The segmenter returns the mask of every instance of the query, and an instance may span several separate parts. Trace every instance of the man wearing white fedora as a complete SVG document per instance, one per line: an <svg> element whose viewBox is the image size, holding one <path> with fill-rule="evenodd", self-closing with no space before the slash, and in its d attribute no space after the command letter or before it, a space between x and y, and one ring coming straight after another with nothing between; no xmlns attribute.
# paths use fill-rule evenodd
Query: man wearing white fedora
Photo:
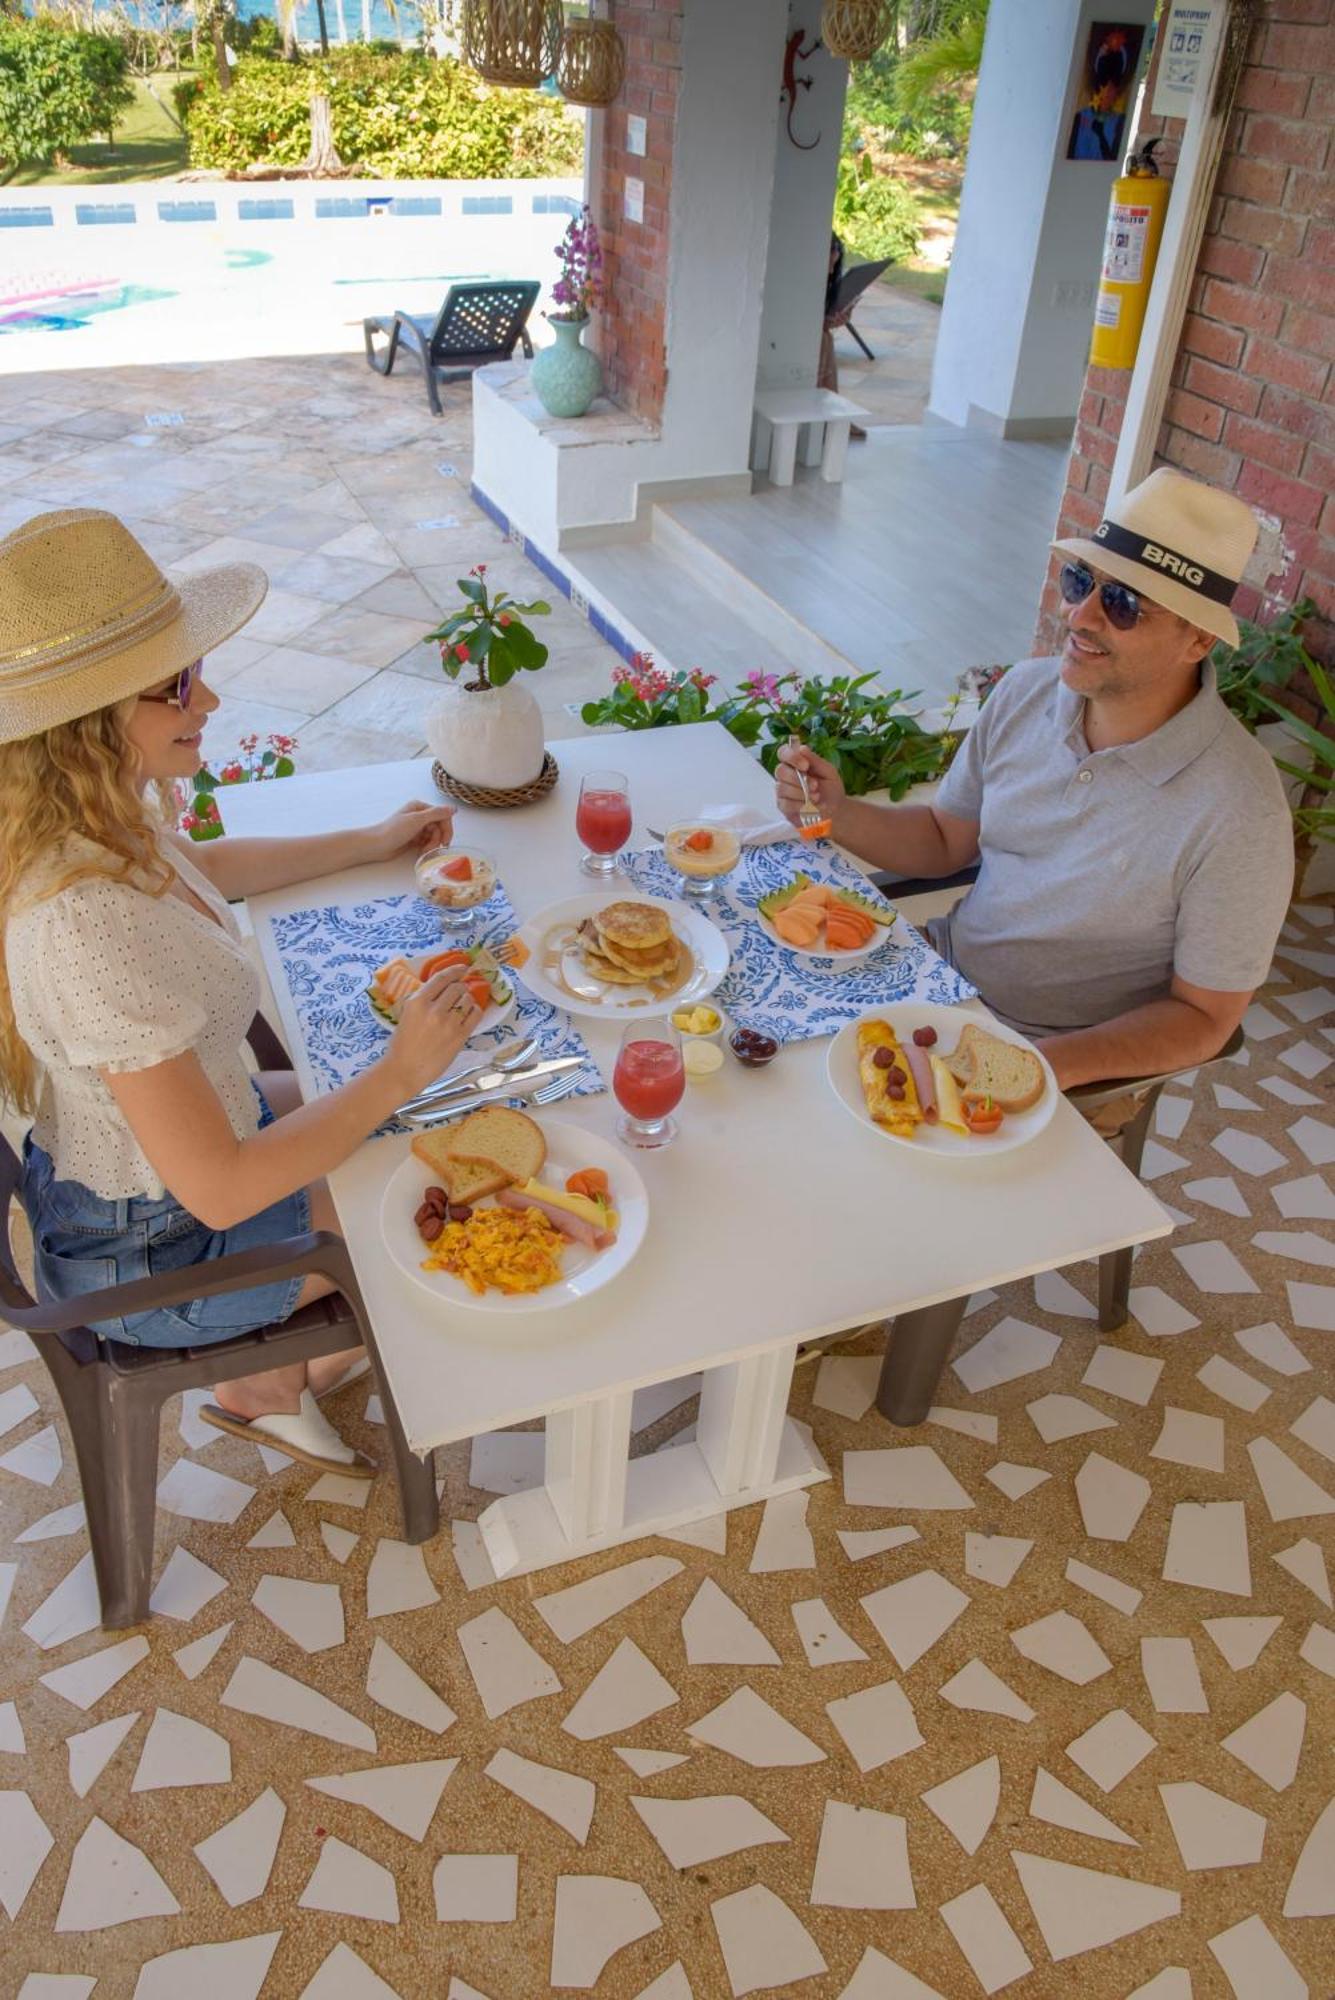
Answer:
<svg viewBox="0 0 1335 2000"><path fill-rule="evenodd" d="M326 1176L402 1102L445 1069L473 1027L477 1011L453 969L441 972L407 1003L384 1056L343 1088L301 1107L291 1078L250 1075L243 1053L260 986L228 901L449 839L452 810L413 801L376 826L282 840L231 840L196 850L173 830L173 787L199 770L202 727L219 702L203 678L203 656L245 625L268 589L262 569L236 563L172 584L121 522L100 510L74 509L34 517L0 543L0 1102L31 1117L20 1194L32 1228L38 1294L65 1301L317 1229L338 1231ZM321 1468L367 1479L376 1467L339 1437L315 1402L348 1368L344 1354L221 1384L207 1421ZM201 1347L277 1322L333 1287L316 1273L91 1325L104 1338L144 1347Z"/></svg>
<svg viewBox="0 0 1335 2000"><path fill-rule="evenodd" d="M1207 654L1219 638L1236 645L1239 631L1229 605L1257 537L1256 517L1242 501L1162 467L1117 502L1092 537L1059 540L1066 637L1061 655L1013 665L988 699L931 804L884 807L848 798L833 766L798 745L780 751L779 807L794 822L801 805L800 769L840 843L879 868L907 877L944 877L977 863L977 879L952 912L928 926L933 943L978 989L986 1004L1042 1047L1063 1089L1089 1082L1158 1075L1205 1061L1222 1049L1267 973L1293 884L1292 819L1270 756L1224 707Z"/></svg>

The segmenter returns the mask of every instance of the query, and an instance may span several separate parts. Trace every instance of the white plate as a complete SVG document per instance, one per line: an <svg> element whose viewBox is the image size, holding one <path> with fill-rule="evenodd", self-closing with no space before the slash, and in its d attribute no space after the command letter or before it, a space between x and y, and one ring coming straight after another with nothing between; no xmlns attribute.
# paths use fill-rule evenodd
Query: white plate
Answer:
<svg viewBox="0 0 1335 2000"><path fill-rule="evenodd" d="M571 1014L593 1019L632 1019L655 1013L668 1013L710 994L726 975L730 959L729 947L719 928L688 903L642 894L629 887L622 891L587 893L547 907L527 922L518 934L531 954L517 975L536 996ZM554 932L571 932L587 917L615 901L631 901L660 909L667 915L676 935L691 949L695 959L694 971L684 985L667 996L656 994L649 985L627 986L604 984L584 970L578 951L572 947L563 957L564 974L574 993L557 983L543 968L544 947Z"/></svg>
<svg viewBox="0 0 1335 2000"><path fill-rule="evenodd" d="M830 961L834 967L869 957L891 941L891 925L878 926L871 939L862 946L849 950L831 950L828 946L806 947L793 944L781 937L770 919L757 908L752 908L751 913L760 928L776 946L802 958ZM868 899L883 903L893 919L894 906L871 890L868 884Z"/></svg>
<svg viewBox="0 0 1335 2000"><path fill-rule="evenodd" d="M953 1053L963 1027L976 1016L957 1008L934 1003L896 1003L866 1012L858 1021L849 1022L834 1036L827 1053L827 1076L835 1095L865 1131L874 1137L926 1156L975 1160L993 1158L1026 1144L1046 1128L1055 1112L1059 1090L1049 1064L1024 1036L997 1021L979 1022L997 1037L1036 1054L1045 1072L1046 1088L1037 1103L1025 1112L1006 1115L998 1132L987 1136L966 1136L937 1125L920 1125L914 1138L903 1138L875 1124L867 1112L858 1069L857 1032L861 1020L888 1020L902 1043L911 1038L914 1029L931 1026L939 1037L934 1053Z"/></svg>
<svg viewBox="0 0 1335 2000"><path fill-rule="evenodd" d="M470 1047L481 1037L506 1025L514 1016L518 1004L513 975L507 967L501 967L501 974L509 989L509 998L498 1007L491 1007L486 1010L465 1047ZM421 966L443 951L458 947L443 945L433 952L409 955L406 961L414 971L419 971ZM375 1003L368 985L366 992L367 1004L373 1017L388 1033L394 1025Z"/></svg>
<svg viewBox="0 0 1335 2000"><path fill-rule="evenodd" d="M634 1258L643 1240L648 1224L648 1196L643 1180L626 1154L602 1137L570 1122L539 1118L549 1153L539 1179L560 1187L570 1175L586 1167L599 1167L607 1174L619 1220L617 1242L600 1252L569 1240L562 1254L562 1279L538 1292L508 1296L491 1289L479 1296L448 1272L423 1270L422 1261L429 1251L412 1220L429 1185L438 1184L430 1168L409 1150L386 1184L381 1207L381 1234L392 1261L407 1276L450 1310L461 1307L507 1317L557 1309L585 1298L615 1278Z"/></svg>

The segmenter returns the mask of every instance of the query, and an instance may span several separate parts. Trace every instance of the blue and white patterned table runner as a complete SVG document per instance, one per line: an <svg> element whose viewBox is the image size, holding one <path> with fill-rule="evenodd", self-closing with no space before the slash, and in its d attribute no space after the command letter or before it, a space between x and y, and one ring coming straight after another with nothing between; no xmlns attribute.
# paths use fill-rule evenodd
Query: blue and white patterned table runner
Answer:
<svg viewBox="0 0 1335 2000"><path fill-rule="evenodd" d="M396 955L411 957L460 945L497 944L517 929L513 909L503 888L478 909L476 923L460 933L444 933L432 907L414 893L377 898L353 905L315 905L270 920L272 933L318 1091L332 1092L364 1070L383 1053L388 1030L370 1008L365 991L376 968ZM503 1027L479 1032L470 1046L483 1050L528 1035L537 1036L541 1058L580 1054L587 1060L575 1095L594 1094L606 1088L585 1043L565 1013L534 996L506 970L517 996L516 1014Z"/></svg>
<svg viewBox="0 0 1335 2000"><path fill-rule="evenodd" d="M725 935L732 955L729 971L714 997L737 1021L789 1042L835 1033L843 1024L878 1006L927 1001L951 1005L976 997L976 989L944 961L902 917L897 917L884 944L866 958L805 958L772 941L753 915L759 898L787 882L801 869L814 879L871 896L877 893L860 872L828 848L814 850L804 842L787 841L744 848L738 866L723 891L700 907ZM622 855L622 864L635 886L645 893L672 898L680 895L680 879L656 847Z"/></svg>

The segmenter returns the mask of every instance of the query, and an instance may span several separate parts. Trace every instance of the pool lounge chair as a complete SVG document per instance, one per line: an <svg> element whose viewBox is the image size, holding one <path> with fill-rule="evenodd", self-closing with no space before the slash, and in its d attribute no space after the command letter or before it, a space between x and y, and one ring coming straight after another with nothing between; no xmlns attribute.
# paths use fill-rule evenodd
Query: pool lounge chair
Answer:
<svg viewBox="0 0 1335 2000"><path fill-rule="evenodd" d="M518 344L530 359L534 348L525 327L540 290L539 281L504 280L451 283L436 319L396 311L392 317L363 320L367 363L379 373L389 376L401 345L411 351L422 367L431 409L441 415L438 383L461 378L481 366L511 358ZM376 351L377 334L388 342L382 351Z"/></svg>

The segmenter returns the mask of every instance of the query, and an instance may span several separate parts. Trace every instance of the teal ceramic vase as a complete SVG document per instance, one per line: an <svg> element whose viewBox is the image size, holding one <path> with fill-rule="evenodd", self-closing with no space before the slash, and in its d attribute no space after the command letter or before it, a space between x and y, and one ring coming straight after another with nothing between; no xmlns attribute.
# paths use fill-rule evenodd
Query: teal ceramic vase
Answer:
<svg viewBox="0 0 1335 2000"><path fill-rule="evenodd" d="M579 320L549 319L555 335L554 345L539 350L531 365L530 376L533 389L548 413L559 418L576 418L586 413L601 387L602 371L598 356L582 345L581 336L588 321L587 315Z"/></svg>

